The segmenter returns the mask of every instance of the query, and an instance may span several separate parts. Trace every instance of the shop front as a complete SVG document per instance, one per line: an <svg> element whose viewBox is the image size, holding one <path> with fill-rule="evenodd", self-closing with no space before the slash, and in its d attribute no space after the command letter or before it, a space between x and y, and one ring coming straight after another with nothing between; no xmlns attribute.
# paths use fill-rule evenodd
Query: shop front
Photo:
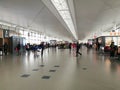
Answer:
<svg viewBox="0 0 120 90"><path fill-rule="evenodd" d="M98 44L99 43L104 47L104 51L107 52L110 50L110 46L113 41L114 43L114 45L118 47L119 45L120 47L120 36L103 36L96 38Z"/></svg>
<svg viewBox="0 0 120 90"><path fill-rule="evenodd" d="M0 55L3 55L3 31L4 30L0 29Z"/></svg>

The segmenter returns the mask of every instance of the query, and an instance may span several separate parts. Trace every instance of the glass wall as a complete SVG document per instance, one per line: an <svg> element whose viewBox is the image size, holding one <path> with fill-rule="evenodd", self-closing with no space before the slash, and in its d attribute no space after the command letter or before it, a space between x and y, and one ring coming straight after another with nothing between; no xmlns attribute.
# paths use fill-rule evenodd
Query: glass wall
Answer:
<svg viewBox="0 0 120 90"><path fill-rule="evenodd" d="M41 34L37 32L31 31L19 30L20 35L19 33L19 35L22 37L25 37L26 41L26 43L35 44L40 44L41 42L45 42L50 43L50 40L55 40L59 41L59 39L48 36L44 34Z"/></svg>
<svg viewBox="0 0 120 90"><path fill-rule="evenodd" d="M10 30L9 37L15 36L24 37L25 39L25 43L36 44L40 44L41 42L45 42L49 43L51 41L49 40L53 40L62 41L60 39L48 36L42 33L42 34L39 32L32 30L26 28L18 25L13 24L9 23L11 24L0 22L0 26L3 30L4 29Z"/></svg>

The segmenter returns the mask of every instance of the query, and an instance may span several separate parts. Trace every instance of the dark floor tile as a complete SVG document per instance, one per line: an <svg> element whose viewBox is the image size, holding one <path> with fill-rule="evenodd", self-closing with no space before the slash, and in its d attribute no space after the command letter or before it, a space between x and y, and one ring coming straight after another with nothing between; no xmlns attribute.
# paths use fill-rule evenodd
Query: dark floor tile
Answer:
<svg viewBox="0 0 120 90"><path fill-rule="evenodd" d="M44 67L46 65L40 65L40 67Z"/></svg>
<svg viewBox="0 0 120 90"><path fill-rule="evenodd" d="M31 71L38 71L40 69L34 69Z"/></svg>
<svg viewBox="0 0 120 90"><path fill-rule="evenodd" d="M54 67L61 67L59 65L55 65Z"/></svg>
<svg viewBox="0 0 120 90"><path fill-rule="evenodd" d="M43 76L42 79L50 79L50 76Z"/></svg>
<svg viewBox="0 0 120 90"><path fill-rule="evenodd" d="M82 68L83 70L87 70L87 68Z"/></svg>
<svg viewBox="0 0 120 90"><path fill-rule="evenodd" d="M49 70L49 72L56 72L56 70Z"/></svg>
<svg viewBox="0 0 120 90"><path fill-rule="evenodd" d="M26 78L30 76L30 74L24 74L20 76Z"/></svg>

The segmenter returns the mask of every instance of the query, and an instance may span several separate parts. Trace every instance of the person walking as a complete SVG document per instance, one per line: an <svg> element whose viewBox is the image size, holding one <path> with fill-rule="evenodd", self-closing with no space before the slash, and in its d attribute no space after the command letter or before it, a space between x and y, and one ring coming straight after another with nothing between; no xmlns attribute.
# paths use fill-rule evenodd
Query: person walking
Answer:
<svg viewBox="0 0 120 90"><path fill-rule="evenodd" d="M20 52L21 47L20 42L19 42L16 47L17 49L18 55L22 54Z"/></svg>
<svg viewBox="0 0 120 90"><path fill-rule="evenodd" d="M7 55L8 49L8 45L5 41L4 47L4 51L5 55Z"/></svg>
<svg viewBox="0 0 120 90"><path fill-rule="evenodd" d="M43 58L43 53L45 46L44 48L44 43L43 41L40 45L41 49L41 55Z"/></svg>
<svg viewBox="0 0 120 90"><path fill-rule="evenodd" d="M114 57L115 53L115 46L113 41L110 46L110 57Z"/></svg>
<svg viewBox="0 0 120 90"><path fill-rule="evenodd" d="M69 43L69 49L71 53L71 45L73 44Z"/></svg>
<svg viewBox="0 0 120 90"><path fill-rule="evenodd" d="M82 55L83 54L79 52L80 46L78 42L77 41L76 48L76 56L77 58L78 54Z"/></svg>

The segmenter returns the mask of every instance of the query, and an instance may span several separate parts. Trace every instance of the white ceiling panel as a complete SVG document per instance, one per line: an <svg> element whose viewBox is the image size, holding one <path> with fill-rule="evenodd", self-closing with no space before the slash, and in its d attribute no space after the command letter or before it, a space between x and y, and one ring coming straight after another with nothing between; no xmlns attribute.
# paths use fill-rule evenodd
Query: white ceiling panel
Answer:
<svg viewBox="0 0 120 90"><path fill-rule="evenodd" d="M67 27L65 23L60 16L50 1L50 0L8 0L0 0L0 21L5 21L9 22L22 26L27 27L29 26L34 29L44 33L49 34L55 37L58 37L66 39L74 39L71 33L69 32ZM75 28L79 38L80 39L82 40L87 37L87 38L97 32L97 31L100 32L100 30L104 31L110 29L108 28L112 28L114 25L115 24L119 25L120 23L120 0L67 0L71 13L73 21L74 21Z"/></svg>
<svg viewBox="0 0 120 90"><path fill-rule="evenodd" d="M5 21L13 23L21 26L28 27L28 26L31 27L31 28L39 31L50 35L50 36L57 37L61 37L63 39L72 39L71 35L66 29L60 22L49 10L43 3L41 0L33 0L35 1L31 0L2 0L2 1L0 0L0 11L1 11L0 15L0 19L1 21Z"/></svg>

